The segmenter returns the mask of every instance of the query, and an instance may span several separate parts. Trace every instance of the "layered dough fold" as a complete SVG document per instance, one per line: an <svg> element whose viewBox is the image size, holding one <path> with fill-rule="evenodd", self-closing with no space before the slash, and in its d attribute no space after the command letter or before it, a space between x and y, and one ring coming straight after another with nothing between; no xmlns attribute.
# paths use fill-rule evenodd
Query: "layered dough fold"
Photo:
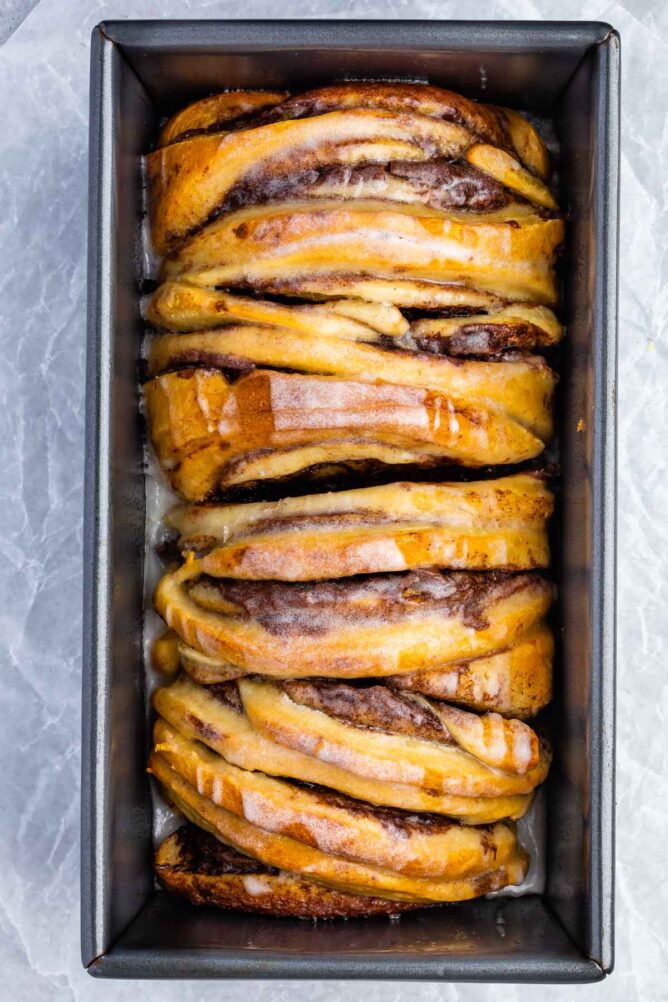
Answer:
<svg viewBox="0 0 668 1002"><path fill-rule="evenodd" d="M388 465L417 466L451 463L476 467L523 462L539 455L552 433L552 401L556 376L539 353L558 343L563 329L549 308L557 299L554 263L563 238L563 224L546 181L547 156L535 129L515 112L478 105L441 88L422 85L354 83L289 97L272 92L232 93L205 99L180 113L164 127L159 146L146 160L154 247L162 255L161 284L146 309L147 320L168 333L153 340L149 350L146 399L154 446L177 491L193 501L236 487L313 472L367 471Z"/></svg>
<svg viewBox="0 0 668 1002"><path fill-rule="evenodd" d="M557 295L553 268L556 252L563 239L563 221L511 207L482 215L430 212L406 204L389 207L379 202L324 202L315 204L295 202L239 209L211 223L163 261L162 276L167 279L181 278L200 286L231 286L295 295L312 280L326 284L351 275L388 280L392 278L468 287L505 299L554 305Z"/></svg>
<svg viewBox="0 0 668 1002"><path fill-rule="evenodd" d="M310 336L309 347L322 338L330 345L332 338L400 349L431 352L453 357L502 357L514 349L529 350L549 348L560 342L563 331L553 312L547 308L533 304L500 305L491 300L471 304L472 308L483 307L488 311L471 315L420 319L411 323L394 304L342 298L308 305L285 304L168 280L158 288L147 307L147 317L154 326L166 331L214 333L217 329L244 324L257 329ZM179 364L179 343L190 343L182 338L160 339L150 344L149 367L153 373ZM191 353L188 365L196 357Z"/></svg>
<svg viewBox="0 0 668 1002"><path fill-rule="evenodd" d="M161 254L220 212L249 201L270 200L311 191L324 183L331 193L344 198L373 196L401 202L415 188L442 207L488 208L508 200L505 189L550 210L557 207L544 183L549 169L548 155L536 131L522 116L510 111L477 104L444 89L412 84L347 84L279 101L280 94L255 92L219 95L201 101L179 113L162 129L159 148L147 158L153 241ZM428 174L411 168L428 163Z"/></svg>
<svg viewBox="0 0 668 1002"><path fill-rule="evenodd" d="M399 914L408 910L424 907L424 903L403 902L346 893L316 883L297 875L268 866L237 850L196 825L188 824L180 828L161 843L155 855L155 870L158 881L166 890L184 897L193 904L282 917L294 917L308 919L340 919Z"/></svg>
<svg viewBox="0 0 668 1002"><path fill-rule="evenodd" d="M522 880L527 865L512 825L501 818L522 816L528 805L530 792L546 773L549 753L526 724L483 718L376 687L370 690L320 684L282 686L251 680L205 689L184 678L154 694L154 704L162 716L156 721L150 771L159 779L169 800L188 818L227 844L264 864L344 892L410 902L459 900ZM294 711L316 713L324 718L323 738L315 749L295 750L285 715L275 701ZM348 762L338 762L342 752L341 737L349 744ZM393 767L397 775L390 780L377 777ZM176 888L194 895L196 883ZM280 739L265 736L271 722ZM465 787L465 795L443 789L450 786ZM247 900L237 881L230 890ZM304 734L312 733L306 713Z"/></svg>
<svg viewBox="0 0 668 1002"><path fill-rule="evenodd" d="M506 650L543 619L551 603L554 588L535 574L521 574L418 571L347 580L304 583L237 581L201 576L195 559L190 559L182 568L164 575L155 593L155 608L188 647L233 668L280 678L318 676L337 678L378 677L436 669Z"/></svg>
<svg viewBox="0 0 668 1002"><path fill-rule="evenodd" d="M466 877L430 876L414 876L357 859L352 851L349 855L329 853L312 844L316 836L309 837L299 828L289 834L269 830L249 821L243 816L218 805L203 795L174 768L157 750L150 757L150 769L163 787L169 799L184 816L225 843L268 866L304 876L309 880L343 892L400 901L435 903L464 900L522 881L528 865L527 856L517 844L513 831L507 826L496 826L505 861L489 861L488 867ZM418 831L432 828L428 816L417 816L415 826ZM406 829L397 818L397 844L406 837ZM442 870L449 873L447 861L442 860ZM303 841L293 835L302 835Z"/></svg>
<svg viewBox="0 0 668 1002"><path fill-rule="evenodd" d="M512 358L503 362L453 359L443 355L387 350L377 345L360 343L347 339L314 338L302 332L256 326L230 326L222 331L166 335L155 340L150 350L149 367L150 374L194 364L205 369L218 366L243 368L244 364L301 371L310 374L324 374L376 385L382 383L430 391L454 402L501 413L545 440L550 435L552 426L547 403L551 398L555 381L554 374L542 359L533 357Z"/></svg>
<svg viewBox="0 0 668 1002"><path fill-rule="evenodd" d="M531 792L544 771L548 753L541 747L528 778L501 776L497 791L495 770L473 761L474 756L460 753L459 759L470 760L479 778L486 777L487 793L470 794L458 792L457 757L437 746L429 746L440 763L441 774L451 789L447 793L420 780L417 769L413 769L412 782L399 781L396 777L378 778L378 771L391 772L391 765L402 749L391 744L374 760L359 759L356 770L313 752L313 741L308 751L299 751L271 714L269 726L262 724L262 706L258 704L256 689L233 682L203 686L183 674L172 685L157 689L153 698L155 709L173 728L191 740L202 742L234 766L332 789L363 802L415 812L426 812L449 816L470 824L488 823L506 818L519 818L526 812L531 800ZM524 786L522 792L501 793L504 784ZM385 716L383 727L391 727L398 722L390 710ZM347 693L348 708L356 701L354 693ZM257 722L256 727L246 710L246 703ZM404 707L401 717L410 716ZM361 690L363 703L369 701Z"/></svg>
<svg viewBox="0 0 668 1002"><path fill-rule="evenodd" d="M528 629L502 650L496 653L448 663L444 666L386 677L385 682L397 688L452 702L481 712L490 711L522 719L536 715L552 699L552 677L554 641L551 629L543 620ZM159 640L165 674L175 674L181 666L194 680L204 685L220 683L244 677L248 672L243 668L204 654L180 641L176 633L171 632Z"/></svg>
<svg viewBox="0 0 668 1002"><path fill-rule="evenodd" d="M389 382L366 382L334 376L288 374L263 368L243 371L236 380L218 369L186 369L157 376L145 386L146 405L154 448L175 489L187 500L202 500L231 486L290 477L307 470L403 465L429 466L445 462L476 466L503 464L531 459L542 451L551 420L544 399L538 402L535 428L529 427L499 404L473 399L469 403L437 391ZM550 383L549 371L531 367L526 375L528 385L536 387L526 405L521 396L514 397L510 410L522 410L527 421L533 403L540 394L539 384ZM456 382L467 381L465 370L459 368L451 373ZM490 380L490 392L504 393L497 379ZM221 357L219 363L234 365L237 357Z"/></svg>
<svg viewBox="0 0 668 1002"><path fill-rule="evenodd" d="M442 817L402 813L389 808L373 807L338 793L290 782L262 772L243 769L231 764L200 742L189 740L160 720L156 726L154 752L211 803L265 831L288 837L324 852L417 878L458 879L470 877L489 869L494 862L503 863L512 856L516 848L514 833L508 824L497 822L488 828L462 825Z"/></svg>
<svg viewBox="0 0 668 1002"><path fill-rule="evenodd" d="M403 483L266 502L232 505L193 505L172 510L167 522L179 531L181 552L195 552L201 573L223 578L299 581L435 567L475 570L497 569L524 570L546 566L549 560L546 521L552 511L552 493L540 479L525 474L497 480L449 484Z"/></svg>

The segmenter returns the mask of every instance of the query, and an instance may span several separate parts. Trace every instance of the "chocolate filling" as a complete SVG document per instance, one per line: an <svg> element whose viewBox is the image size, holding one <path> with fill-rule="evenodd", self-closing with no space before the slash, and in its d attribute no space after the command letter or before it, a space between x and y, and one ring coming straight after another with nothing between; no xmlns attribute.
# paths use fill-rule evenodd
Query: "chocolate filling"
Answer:
<svg viewBox="0 0 668 1002"><path fill-rule="evenodd" d="M424 84L378 83L369 82L337 85L311 91L288 98L279 104L260 113L255 120L256 126L284 120L307 118L346 108L356 107L385 109L398 114L407 111L421 113L423 99L436 99L442 112L432 117L464 126L481 139L496 145L512 147L506 120L502 112L490 106L478 104L452 92ZM351 93L356 94L358 99L355 105L348 104L342 105L343 97Z"/></svg>
<svg viewBox="0 0 668 1002"><path fill-rule="evenodd" d="M397 693L382 685L359 687L327 681L289 681L281 682L281 687L293 702L323 712L353 725L378 730L386 733L404 735L449 744L453 742L444 724L426 702Z"/></svg>
<svg viewBox="0 0 668 1002"><path fill-rule="evenodd" d="M343 809L357 816L370 818L396 834L405 836L414 833L434 834L447 832L453 828L460 826L460 822L436 814L407 812L396 808L378 806L337 793L327 788L291 781L292 785L300 786L324 804ZM490 826L476 826L480 837L487 852L493 845Z"/></svg>
<svg viewBox="0 0 668 1002"><path fill-rule="evenodd" d="M206 686L206 692L219 702L232 709L240 715L244 714L243 705L239 693L236 681L229 681Z"/></svg>
<svg viewBox="0 0 668 1002"><path fill-rule="evenodd" d="M457 357L476 357L497 356L512 350L529 350L545 345L544 331L529 322L488 324L482 322L474 324L463 324L456 333L449 336L413 336L413 340L419 349L426 352L445 354Z"/></svg>
<svg viewBox="0 0 668 1002"><path fill-rule="evenodd" d="M169 868L178 872L195 873L204 876L264 874L278 874L278 870L246 856L231 847L220 842L215 837L193 825L185 825L176 832L181 862Z"/></svg>
<svg viewBox="0 0 668 1002"><path fill-rule="evenodd" d="M492 211L508 204L512 200L503 185L489 175L468 164L438 159L422 163L394 162L387 165L371 164L351 167L347 166L307 170L300 173L278 176L267 173L249 177L232 190L220 207L220 211L229 211L248 205L265 203L288 198L311 198L318 186L326 190L330 186L344 189L350 197L384 198L383 188L388 187L388 196L391 201L391 177L402 179L414 190L416 201L436 209L467 209L473 211ZM364 186L368 186L370 191L364 192Z"/></svg>
<svg viewBox="0 0 668 1002"><path fill-rule="evenodd" d="M533 574L512 574L504 572L443 572L420 570L412 572L373 576L336 581L293 583L266 581L239 581L202 577L187 585L191 598L206 608L257 621L267 631L277 636L321 635L336 629L404 621L431 615L460 616L466 626L480 630L487 628L486 607L523 589L543 582Z"/></svg>

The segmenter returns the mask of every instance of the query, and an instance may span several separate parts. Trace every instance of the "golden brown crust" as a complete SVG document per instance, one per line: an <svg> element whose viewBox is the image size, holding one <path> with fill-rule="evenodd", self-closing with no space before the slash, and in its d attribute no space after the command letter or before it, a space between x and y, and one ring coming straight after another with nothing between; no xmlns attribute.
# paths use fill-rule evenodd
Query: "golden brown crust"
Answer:
<svg viewBox="0 0 668 1002"><path fill-rule="evenodd" d="M544 616L552 601L553 589L548 582L532 574L507 575L491 572L481 575L459 572L444 574L428 571L376 576L358 581L313 582L307 585L266 582L224 581L200 578L197 563L192 559L180 570L164 575L155 593L156 609L185 642L208 656L252 672L283 678L316 676L346 678L407 674L481 657L507 648Z"/></svg>
<svg viewBox="0 0 668 1002"><path fill-rule="evenodd" d="M167 522L179 531L181 551L198 554L203 574L248 579L305 580L433 567L477 570L496 569L523 570L547 565L549 556L545 524L552 511L552 494L542 481L526 474L491 481L445 484L396 483L384 486L241 505L194 505L173 510Z"/></svg>
<svg viewBox="0 0 668 1002"><path fill-rule="evenodd" d="M486 407L512 419L545 440L550 436L552 429L551 406L556 377L541 357L528 355L502 361L461 360L439 355L390 349L345 338L319 338L310 333L269 327L233 325L225 329L186 334L168 334L154 341L149 352L149 373L152 377L163 371L190 366L205 368L242 368L248 364L320 375L336 376L376 385L380 382L436 392L459 404L479 408Z"/></svg>
<svg viewBox="0 0 668 1002"><path fill-rule="evenodd" d="M507 862L475 877L458 880L413 877L327 853L287 836L267 831L216 805L201 795L174 770L159 754L154 752L150 759L149 770L164 787L169 798L187 818L230 845L272 867L306 876L311 880L343 891L396 900L439 902L469 899L510 884L520 883L526 872L527 858L520 848Z"/></svg>
<svg viewBox="0 0 668 1002"><path fill-rule="evenodd" d="M327 853L413 877L451 880L475 876L509 860L517 850L514 827L502 822L487 826L465 826L441 816L409 813L386 807L377 807L326 789L310 787L234 766L199 742L189 740L159 718L154 729L155 752L182 778L213 804L266 831L282 835Z"/></svg>
<svg viewBox="0 0 668 1002"><path fill-rule="evenodd" d="M219 129L222 125L234 123L248 115L261 112L273 107L283 101L287 95L285 91L230 91L210 96L193 103L178 112L167 121L161 130L156 148L190 137L194 134Z"/></svg>
<svg viewBox="0 0 668 1002"><path fill-rule="evenodd" d="M497 712L505 716L526 719L534 716L552 699L552 670L554 647L552 631L544 622L539 622L517 638L507 649L493 654L437 668L385 678L386 683L402 691L411 691L480 711ZM207 656L180 642L179 651L182 667L193 680L207 686L230 679L238 679L249 673L244 669Z"/></svg>
<svg viewBox="0 0 668 1002"><path fill-rule="evenodd" d="M493 713L481 718L444 706L440 712L453 739L452 745L415 736L361 727L322 711L295 702L277 684L257 679L241 679L238 683L245 711L253 727L275 742L307 755L321 758L359 775L381 780L418 785L441 792L473 797L509 796L532 792L546 777L550 762L550 751L527 726L517 721L507 721ZM393 730L396 724L390 719L384 726Z"/></svg>
<svg viewBox="0 0 668 1002"><path fill-rule="evenodd" d="M205 223L223 205L230 194L245 183L257 184L291 175L297 161L301 171L345 164L459 156L470 143L469 133L459 126L406 112L397 115L381 110L354 109L346 111L337 111L310 119L285 121L222 135L201 135L158 149L146 158L152 238L156 253L163 254Z"/></svg>
<svg viewBox="0 0 668 1002"><path fill-rule="evenodd" d="M507 818L517 819L525 813L531 801L531 794L491 797L470 797L453 794L442 794L419 786L361 776L319 758L306 755L275 743L253 729L241 706L241 713L235 701L241 703L238 688L234 683L202 687L183 675L174 685L156 690L153 699L156 710L185 737L202 742L233 764L245 769L256 770L336 790L362 801L381 806L394 807L413 812L426 812L454 817L467 824L484 824Z"/></svg>
<svg viewBox="0 0 668 1002"><path fill-rule="evenodd" d="M506 108L497 108L496 111L502 114L505 119L511 138L512 145L524 165L535 174L544 181L548 181L550 174L550 157L546 147L537 131L525 117L514 110Z"/></svg>
<svg viewBox="0 0 668 1002"><path fill-rule="evenodd" d="M164 888L189 900L192 904L218 907L231 910L277 916L310 919L335 919L393 915L425 906L408 902L391 901L365 896L348 894L309 881L303 878L265 866L233 849L194 825L188 824L179 829L162 842L156 853L154 867L157 878Z"/></svg>
<svg viewBox="0 0 668 1002"><path fill-rule="evenodd" d="M539 134L524 116L513 110L477 103L451 91L433 85L396 82L352 82L322 88L291 96L278 92L246 91L229 92L201 100L187 107L168 122L161 135L161 145L190 130L215 127L220 124L246 115L243 125L250 127L281 121L309 118L332 111L350 109L381 109L395 113L410 112L455 123L467 129L472 137L497 146L514 150L527 168L545 180L549 173L549 156ZM254 118L249 113L258 112Z"/></svg>
<svg viewBox="0 0 668 1002"><path fill-rule="evenodd" d="M496 144L507 145L511 138L506 116L493 107L472 101L457 93L433 85L399 82L367 82L357 81L324 87L290 97L263 117L263 121L275 121L320 115L332 110L350 108L377 108L397 113L410 112L457 123L474 135Z"/></svg>
<svg viewBox="0 0 668 1002"><path fill-rule="evenodd" d="M310 305L287 305L228 293L221 290L203 288L179 282L165 282L156 290L147 309L146 318L156 327L179 332L206 330L238 323L277 327L304 333L317 333L317 337L334 337L371 342L384 336L397 337L408 332L409 324L398 309L388 304L372 304L357 300L342 300Z"/></svg>
<svg viewBox="0 0 668 1002"><path fill-rule="evenodd" d="M151 666L160 673L167 676L173 676L177 674L180 668L179 639L177 634L168 630L154 640L151 650Z"/></svg>
<svg viewBox="0 0 668 1002"><path fill-rule="evenodd" d="M553 264L564 234L564 222L512 206L494 213L448 215L408 205L396 205L389 208L381 202L326 202L315 204L298 202L241 209L212 222L163 261L162 278L184 278L199 286L230 285L262 290L289 281L298 287L300 282L313 278L337 279L351 274L380 279L408 279L469 286L505 299L553 305L558 297Z"/></svg>
<svg viewBox="0 0 668 1002"><path fill-rule="evenodd" d="M193 680L201 685L209 687L222 683L232 681L244 676L247 672L242 668L208 656L180 641L179 646L179 652L181 667Z"/></svg>
<svg viewBox="0 0 668 1002"><path fill-rule="evenodd" d="M283 304L229 293L218 289L200 287L177 281L163 283L155 292L146 311L146 317L155 327L174 332L209 332L239 324L265 328L272 327L310 336L315 340L335 338L360 342L395 345L399 348L434 352L459 357L493 357L513 349L527 350L549 348L562 340L563 328L551 310L534 304L518 304L507 306L491 303L486 304L487 311L462 316L421 319L409 323L398 308L388 303L374 303L351 299L334 300L310 305ZM154 344L151 349L155 368L157 359L162 359L159 367L166 367L168 354ZM461 308L461 303L454 303L455 308Z"/></svg>
<svg viewBox="0 0 668 1002"><path fill-rule="evenodd" d="M386 679L387 683L397 688L464 705L480 711L495 711L505 715L524 719L533 716L549 703L552 697L552 667L554 652L554 641L551 629L544 623L537 623L505 650L480 658L431 670L423 670Z"/></svg>
<svg viewBox="0 0 668 1002"><path fill-rule="evenodd" d="M527 725L515 720L506 721L494 712L479 716L445 704L433 703L421 696L393 691L383 684L359 687L328 681L289 680L277 686L292 702L321 712L357 727L370 728L386 734L407 736L421 741L435 742L453 747L457 746L491 767L520 774L536 767L540 760L540 745L538 737Z"/></svg>
<svg viewBox="0 0 668 1002"><path fill-rule="evenodd" d="M520 164L515 158L505 151L486 144L476 144L467 150L465 156L468 163L496 180L506 188L543 209L554 211L558 210L558 205L547 185Z"/></svg>
<svg viewBox="0 0 668 1002"><path fill-rule="evenodd" d="M220 371L197 369L164 374L145 384L145 398L154 448L175 489L187 500L202 500L231 485L290 475L326 462L330 464L372 460L386 464L454 462L475 466L524 461L542 452L544 440L510 415L487 404L465 404L435 391L387 383L374 384L331 376L287 374L261 368L232 382ZM550 416L546 406L540 409L541 432Z"/></svg>

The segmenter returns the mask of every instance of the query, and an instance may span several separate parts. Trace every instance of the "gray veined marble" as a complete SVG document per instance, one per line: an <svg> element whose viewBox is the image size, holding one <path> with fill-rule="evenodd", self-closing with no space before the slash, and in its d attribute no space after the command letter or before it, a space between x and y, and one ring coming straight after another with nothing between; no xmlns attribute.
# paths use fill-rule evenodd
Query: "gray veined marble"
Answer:
<svg viewBox="0 0 668 1002"><path fill-rule="evenodd" d="M81 538L83 426L87 111L89 36L93 24L108 17L235 17L241 12L237 3L160 0L42 0L0 51L0 241L1 364L0 369L0 653L2 692L0 816L0 1001L28 1002L136 999L136 984L94 982L80 969L78 935L78 833ZM608 20L621 31L623 42L622 248L619 409L620 439L617 965L612 979L586 989L543 987L539 998L564 1002L579 992L617 1002L652 1002L668 998L668 883L664 877L668 815L668 673L668 557L666 449L668 430L668 229L668 131L664 125L668 99L668 8L662 0L616 2L516 0L512 3L415 0L286 2L280 12L283 17L421 17L580 18ZM461 1000L481 1002L524 999L530 988L501 986L231 982L142 985L142 999L185 1002L214 999L302 1000ZM274 17L275 4L253 0L244 7L244 16Z"/></svg>

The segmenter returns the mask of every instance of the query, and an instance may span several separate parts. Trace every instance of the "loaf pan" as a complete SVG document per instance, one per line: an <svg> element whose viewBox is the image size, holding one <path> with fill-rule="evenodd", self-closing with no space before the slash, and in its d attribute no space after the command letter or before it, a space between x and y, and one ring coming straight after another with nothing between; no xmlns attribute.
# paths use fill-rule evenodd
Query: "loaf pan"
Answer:
<svg viewBox="0 0 668 1002"><path fill-rule="evenodd" d="M612 968L613 942L615 526L615 413L619 123L619 37L608 24L585 22L126 21L101 23L93 32L91 57L88 323L83 688L82 879L82 960L92 976L135 978L347 978L519 982L594 982ZM422 78L480 99L538 113L553 120L561 149L560 200L570 221L563 273L563 311L568 330L563 356L559 429L562 489L557 545L561 635L557 698L553 710L555 763L549 783L546 894L478 901L419 912L392 924L385 919L313 924L197 909L155 889L152 872L151 800L145 764L148 741L141 644L144 535L143 427L139 409L137 370L143 330L139 310L143 267L141 155L151 147L161 117L197 97L225 88L285 88L297 91L345 78Z"/></svg>

